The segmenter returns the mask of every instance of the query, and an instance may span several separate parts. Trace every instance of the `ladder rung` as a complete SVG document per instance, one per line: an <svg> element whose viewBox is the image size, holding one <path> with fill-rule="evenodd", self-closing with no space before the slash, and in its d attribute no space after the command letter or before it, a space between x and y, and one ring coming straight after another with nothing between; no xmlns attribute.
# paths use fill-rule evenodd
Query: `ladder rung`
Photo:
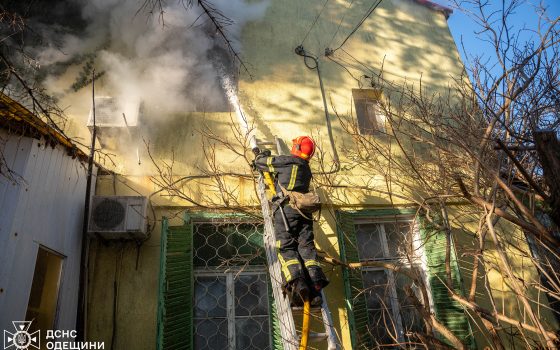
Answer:
<svg viewBox="0 0 560 350"><path fill-rule="evenodd" d="M321 306L312 306L310 309L311 313L317 313L321 312ZM299 312L303 313L303 309L305 308L298 306L294 306L290 308L295 312Z"/></svg>
<svg viewBox="0 0 560 350"><path fill-rule="evenodd" d="M308 336L308 339L311 341L322 341L327 339L328 338L328 334L324 332L323 333L311 332L310 332Z"/></svg>
<svg viewBox="0 0 560 350"><path fill-rule="evenodd" d="M256 144L259 145L276 145L276 142L274 141L266 141L258 139L257 138Z"/></svg>

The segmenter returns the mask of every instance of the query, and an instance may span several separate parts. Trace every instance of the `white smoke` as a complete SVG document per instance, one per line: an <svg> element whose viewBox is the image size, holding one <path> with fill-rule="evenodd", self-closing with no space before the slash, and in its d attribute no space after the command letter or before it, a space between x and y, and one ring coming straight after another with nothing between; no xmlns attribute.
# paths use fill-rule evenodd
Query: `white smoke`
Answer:
<svg viewBox="0 0 560 350"><path fill-rule="evenodd" d="M83 19L88 23L85 34L78 36L69 32L58 36L59 48L42 48L38 57L41 65L50 65L72 60L79 55L96 53L95 66L97 72L103 72L103 93L115 97L128 105L141 102L158 110L158 115L167 115L179 112L201 109L211 110L215 102L212 96L224 96L216 61L224 60L224 43L195 1L192 7L185 9L183 1L173 1L163 7L163 17L138 11L142 2L135 0L69 0L81 5ZM216 0L211 4L235 23L227 28L229 37L238 51L242 50L239 40L242 26L248 21L260 18L268 6L268 1L247 3L243 0ZM67 95L73 92L55 87L51 89L60 95ZM57 77L50 77L46 82L55 82Z"/></svg>

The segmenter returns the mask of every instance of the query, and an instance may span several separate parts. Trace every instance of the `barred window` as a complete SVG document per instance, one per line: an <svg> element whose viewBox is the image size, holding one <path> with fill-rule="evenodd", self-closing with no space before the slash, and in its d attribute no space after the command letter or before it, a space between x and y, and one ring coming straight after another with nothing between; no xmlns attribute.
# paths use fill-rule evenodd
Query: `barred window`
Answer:
<svg viewBox="0 0 560 350"><path fill-rule="evenodd" d="M194 345L196 349L244 349L271 349L271 342L269 318L269 296L265 254L263 247L262 223L240 222L195 222L193 226L194 270Z"/></svg>
<svg viewBox="0 0 560 350"><path fill-rule="evenodd" d="M422 331L423 323L420 315L405 293L404 286L412 284L413 290L415 286L411 280L403 274L379 267L364 267L361 272L368 315L368 331L378 345L399 344L413 344L414 342L411 338L412 332ZM415 266L421 272L421 258L420 247L417 229L412 221L381 221L361 220L355 222L355 226L359 261L384 261L399 265L401 269L410 269Z"/></svg>

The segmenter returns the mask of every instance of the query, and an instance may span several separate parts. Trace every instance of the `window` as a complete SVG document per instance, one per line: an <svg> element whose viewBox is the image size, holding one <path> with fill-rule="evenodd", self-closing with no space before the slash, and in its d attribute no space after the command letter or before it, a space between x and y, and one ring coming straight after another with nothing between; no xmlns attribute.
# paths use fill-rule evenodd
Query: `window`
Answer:
<svg viewBox="0 0 560 350"><path fill-rule="evenodd" d="M215 274L201 271L195 273L194 349L201 349L261 349L270 349L267 277L266 272L230 272Z"/></svg>
<svg viewBox="0 0 560 350"><path fill-rule="evenodd" d="M344 263L371 261L396 265L403 271L414 269L420 273L427 289L431 310L439 320L470 348L476 348L471 328L462 306L449 296L447 288L443 282L446 278L446 257L447 239L445 233L440 231L417 215L417 209L386 208L384 209L337 212L337 231L341 258ZM421 295L419 287L403 273L398 273L383 267L365 266L358 270L343 267L346 303L353 347L357 349L386 348L421 348L415 335L424 331L424 322L404 291L408 285L417 297ZM459 268L454 249L451 249L450 265L453 288L457 291L461 290L461 281Z"/></svg>
<svg viewBox="0 0 560 350"><path fill-rule="evenodd" d="M352 93L358 125L359 132L363 135L372 135L377 131L385 132L385 117L382 112L379 104L381 93L379 90L371 89L352 89Z"/></svg>
<svg viewBox="0 0 560 350"><path fill-rule="evenodd" d="M25 319L34 321L31 325L30 331L51 329L55 328L55 323L57 308L61 276L64 257L39 245L30 295Z"/></svg>
<svg viewBox="0 0 560 350"><path fill-rule="evenodd" d="M397 274L390 270L377 267L364 267L361 272L368 316L368 332L374 337L376 345L387 344L405 344L414 342L410 337L411 332L422 331L423 322L418 312L404 292L404 285L412 285L413 291L415 287L411 280L402 274ZM383 261L393 263L404 269L410 270L413 265L421 272L420 246L417 239L418 233L412 220L373 221L365 219L356 221L355 225L358 253L360 261Z"/></svg>
<svg viewBox="0 0 560 350"><path fill-rule="evenodd" d="M240 221L238 217L217 216L210 219L202 215L201 221L190 221L184 226L168 227L165 219L162 237L162 257L160 275L160 287L158 305L158 349L166 349L171 346L183 349L254 350L277 348L279 341L270 330L275 316L270 314L269 308L271 296L262 233L263 227L262 222Z"/></svg>
<svg viewBox="0 0 560 350"><path fill-rule="evenodd" d="M193 224L194 266L194 349L270 349L269 310L267 271L265 265L262 237L262 224L242 222L236 223L223 223L202 222Z"/></svg>

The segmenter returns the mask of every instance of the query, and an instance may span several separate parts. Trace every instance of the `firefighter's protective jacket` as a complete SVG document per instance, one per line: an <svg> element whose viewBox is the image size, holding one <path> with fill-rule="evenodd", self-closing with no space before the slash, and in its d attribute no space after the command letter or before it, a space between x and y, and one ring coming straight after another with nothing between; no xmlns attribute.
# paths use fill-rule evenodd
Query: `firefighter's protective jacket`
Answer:
<svg viewBox="0 0 560 350"><path fill-rule="evenodd" d="M258 170L277 174L275 184L277 193L283 193L277 183L282 185L286 190L304 193L308 193L312 174L308 161L291 155L282 155L274 156L258 155L255 161L255 165Z"/></svg>
<svg viewBox="0 0 560 350"><path fill-rule="evenodd" d="M306 270L312 285L326 286L329 282L323 272L317 258L317 252L314 244L313 221L303 216L295 209L285 205L283 210L285 217L285 221L282 219L282 213L278 210L274 212L274 220L275 236L277 241L278 255L285 280L288 284L300 278L306 278ZM308 193L312 174L308 161L291 155L270 156L262 154L255 159L255 166L259 170L276 174L275 186L277 194L283 193L278 183L287 190ZM284 228L286 220L288 227Z"/></svg>

